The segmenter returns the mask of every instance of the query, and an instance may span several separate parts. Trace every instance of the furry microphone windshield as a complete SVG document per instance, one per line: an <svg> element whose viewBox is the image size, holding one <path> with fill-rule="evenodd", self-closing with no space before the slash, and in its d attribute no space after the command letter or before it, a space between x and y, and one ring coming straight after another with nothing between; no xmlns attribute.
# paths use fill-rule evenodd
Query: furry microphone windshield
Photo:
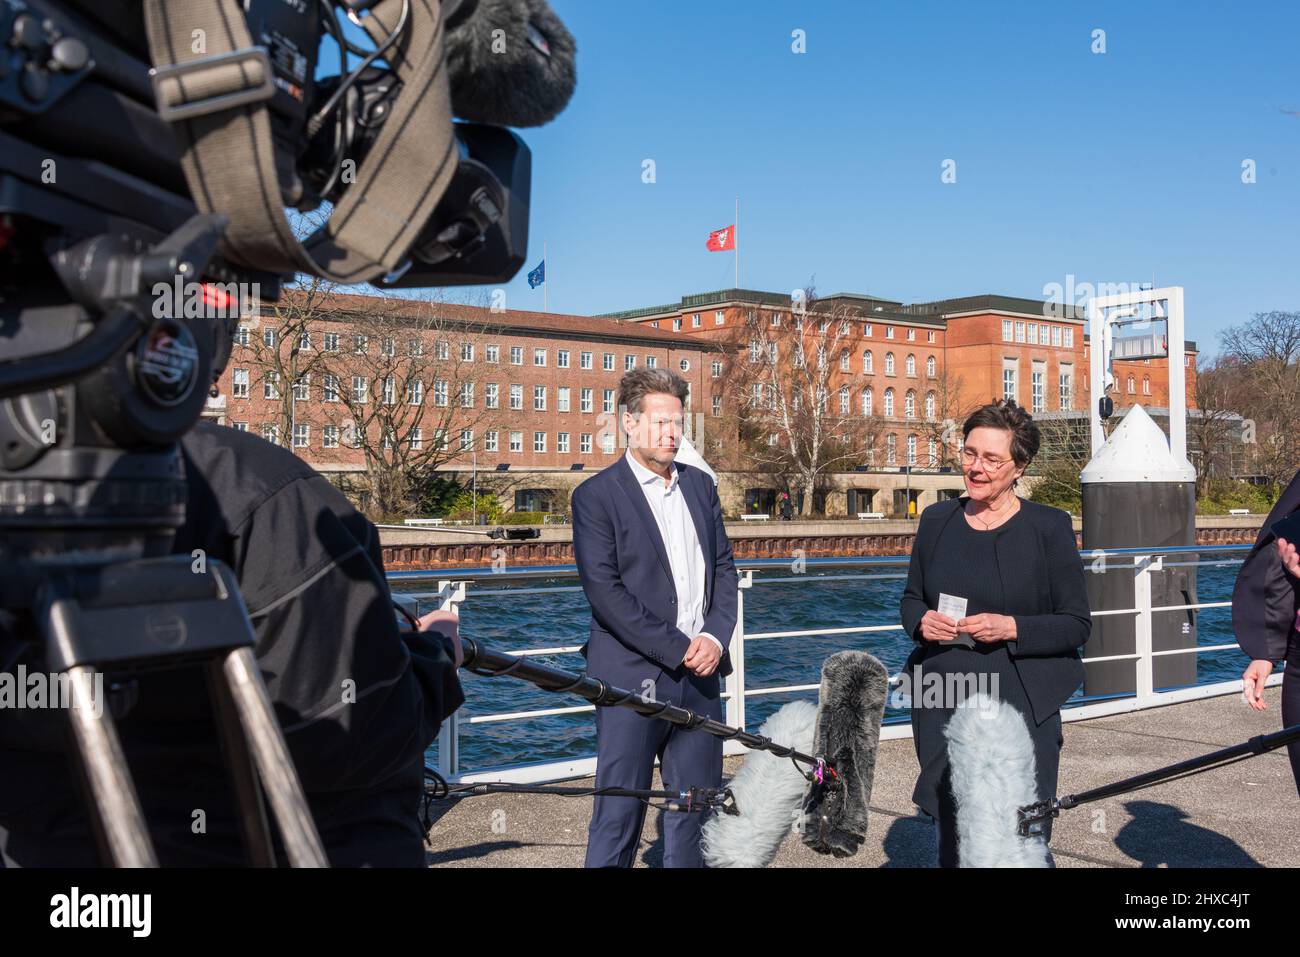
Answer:
<svg viewBox="0 0 1300 957"><path fill-rule="evenodd" d="M814 781L804 804L803 842L816 851L840 857L854 855L865 838L880 730L889 686L887 668L871 654L858 651L843 651L829 657L823 665L817 722L812 753L824 759L833 771L833 780Z"/></svg>
<svg viewBox="0 0 1300 957"><path fill-rule="evenodd" d="M948 742L952 786L957 808L957 835L960 867L1048 867L1047 844L1041 837L1021 837L1018 832L1018 809L1037 801L1035 756L1027 725L1017 709L979 693L956 708L944 731Z"/></svg>
<svg viewBox="0 0 1300 957"><path fill-rule="evenodd" d="M735 802L736 814L714 814L703 826L701 847L705 862L711 868L738 867L765 867L773 861L784 838L795 826L807 784L802 767L789 759L764 751L754 751L747 755L741 769L728 785ZM783 706L766 720L759 733L777 743L798 751L811 752L818 709L811 702L795 701Z"/></svg>

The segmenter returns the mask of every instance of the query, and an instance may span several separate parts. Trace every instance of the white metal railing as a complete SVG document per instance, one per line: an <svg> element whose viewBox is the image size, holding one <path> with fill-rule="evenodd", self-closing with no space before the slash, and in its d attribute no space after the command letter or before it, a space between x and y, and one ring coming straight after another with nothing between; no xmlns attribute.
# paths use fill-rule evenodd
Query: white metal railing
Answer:
<svg viewBox="0 0 1300 957"><path fill-rule="evenodd" d="M1092 550L1079 553L1095 573L1110 573L1131 570L1134 577L1134 608L1093 610L1092 617L1135 615L1135 648L1134 653L1083 658L1085 664L1130 660L1136 664L1136 693L1097 700L1082 699L1062 711L1063 720L1072 721L1132 711L1242 691L1241 679L1167 690L1154 689L1154 659L1168 655L1195 654L1237 649L1236 642L1157 651L1153 647L1153 616L1162 613L1230 607L1231 602L1223 601L1175 605L1151 605L1151 575L1166 568L1196 566L1219 567L1238 564L1243 558L1166 562L1169 555L1247 552L1249 545ZM904 631L900 624L758 632L745 632L745 594L756 584L810 580L806 575L753 579L754 570L792 566L786 559L738 561L739 580L737 624L729 646L733 672L724 680L725 723L744 728L746 700L761 696L818 691L818 683L752 688L746 687L745 648L752 641ZM462 783L491 780L531 783L594 774L595 755L463 771L460 765L460 740L464 727L594 711L590 704L470 716L454 713L442 726L439 737L438 770L447 780ZM393 584L436 582L438 590L406 596L436 601L442 608L456 610L466 599L469 585L479 582L503 583L574 575L571 566L540 566L505 572L396 572L388 575ZM803 566L838 566L880 568L907 565L909 557L801 559ZM475 590L479 597L582 591L579 585ZM818 575L815 581L905 579L905 572ZM910 721L895 718L882 726L882 739L911 737ZM577 654L580 644L510 651L519 656ZM724 742L725 753L743 753L743 745ZM1267 685L1280 683L1282 674L1273 674Z"/></svg>

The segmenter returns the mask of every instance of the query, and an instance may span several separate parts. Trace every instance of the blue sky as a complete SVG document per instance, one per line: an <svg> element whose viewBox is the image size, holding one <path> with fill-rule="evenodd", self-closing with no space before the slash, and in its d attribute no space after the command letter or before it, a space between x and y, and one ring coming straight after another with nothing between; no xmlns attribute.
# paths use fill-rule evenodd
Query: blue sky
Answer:
<svg viewBox="0 0 1300 957"><path fill-rule="evenodd" d="M529 289L523 276L547 247L550 309L585 314L656 304L733 285L733 256L704 250L707 232L732 222L736 195L741 203L741 286L781 292L814 282L819 292L856 291L910 302L986 292L1039 297L1047 284L1145 282L1185 286L1188 336L1213 353L1219 330L1266 309L1299 309L1300 73L1294 48L1300 32L1300 4L999 2L795 3L772 0L674 0L653 4L551 0L578 43L578 89L567 110L549 126L523 132L535 159L528 266L506 288L510 308L541 309L542 291ZM956 183L940 182L944 160L956 161ZM791 52L796 29L806 31L806 53ZM1244 160L1254 160L1256 183L1242 183ZM656 182L641 182L645 159L655 162ZM1105 31L1105 53L1091 52L1098 29Z"/></svg>

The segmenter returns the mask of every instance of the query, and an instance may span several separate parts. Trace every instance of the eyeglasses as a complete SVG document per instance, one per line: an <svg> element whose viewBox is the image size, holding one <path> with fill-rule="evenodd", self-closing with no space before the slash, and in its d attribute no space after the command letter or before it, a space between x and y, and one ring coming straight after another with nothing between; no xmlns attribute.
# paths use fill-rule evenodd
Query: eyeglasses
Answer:
<svg viewBox="0 0 1300 957"><path fill-rule="evenodd" d="M986 472L994 473L1013 460L1007 459L998 459L976 454L973 450L964 448L961 452L961 459L963 466L969 467L979 460Z"/></svg>

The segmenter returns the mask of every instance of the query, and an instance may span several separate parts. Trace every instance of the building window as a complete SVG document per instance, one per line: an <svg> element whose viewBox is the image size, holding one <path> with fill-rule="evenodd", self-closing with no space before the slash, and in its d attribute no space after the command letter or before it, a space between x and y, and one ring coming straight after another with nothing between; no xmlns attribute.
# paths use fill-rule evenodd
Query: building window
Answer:
<svg viewBox="0 0 1300 957"><path fill-rule="evenodd" d="M497 430L488 430L485 434L484 448L486 452L499 452L499 434Z"/></svg>
<svg viewBox="0 0 1300 957"><path fill-rule="evenodd" d="M1074 344L1074 331L1072 327L1068 327L1063 330L1064 346L1067 348L1073 348Z"/></svg>
<svg viewBox="0 0 1300 957"><path fill-rule="evenodd" d="M413 405L418 405L422 404L423 398L423 382L417 379L409 383L407 389L407 394L408 404Z"/></svg>
<svg viewBox="0 0 1300 957"><path fill-rule="evenodd" d="M460 357L462 362L472 362L474 359L474 344L471 342L462 342L460 349Z"/></svg>
<svg viewBox="0 0 1300 957"><path fill-rule="evenodd" d="M509 450L512 454L522 452L523 446L522 431L511 431L509 434Z"/></svg>
<svg viewBox="0 0 1300 957"><path fill-rule="evenodd" d="M682 319L679 317L673 319L673 331L681 331L683 327L682 323Z"/></svg>
<svg viewBox="0 0 1300 957"><path fill-rule="evenodd" d="M232 374L232 393L235 398L249 398L249 370L236 368Z"/></svg>
<svg viewBox="0 0 1300 957"><path fill-rule="evenodd" d="M244 325L239 325L235 337L235 344L245 347L249 346L250 336L250 331L248 326Z"/></svg>
<svg viewBox="0 0 1300 957"><path fill-rule="evenodd" d="M636 356L628 353L624 358L624 371L630 371L636 369Z"/></svg>
<svg viewBox="0 0 1300 957"><path fill-rule="evenodd" d="M1151 395L1151 384L1149 376L1144 376L1143 383L1143 395Z"/></svg>
<svg viewBox="0 0 1300 957"><path fill-rule="evenodd" d="M886 353L885 362L885 375L890 376L895 376L895 362L893 352Z"/></svg>
<svg viewBox="0 0 1300 957"><path fill-rule="evenodd" d="M510 364L520 366L523 364L523 346L511 346L510 351Z"/></svg>
<svg viewBox="0 0 1300 957"><path fill-rule="evenodd" d="M700 314L693 314L692 319L692 328L701 328L701 319Z"/></svg>
<svg viewBox="0 0 1300 957"><path fill-rule="evenodd" d="M1027 338L1028 344L1035 344L1037 340L1037 323L1027 323Z"/></svg>
<svg viewBox="0 0 1300 957"><path fill-rule="evenodd" d="M1071 409L1072 399L1072 375L1069 367L1062 366L1059 375L1059 399L1061 411L1067 411Z"/></svg>
<svg viewBox="0 0 1300 957"><path fill-rule="evenodd" d="M512 384L510 387L510 409L522 411L523 407L523 388L521 384Z"/></svg>
<svg viewBox="0 0 1300 957"><path fill-rule="evenodd" d="M615 447L615 436L607 432L601 435L601 446L603 454L613 454Z"/></svg>
<svg viewBox="0 0 1300 957"><path fill-rule="evenodd" d="M322 444L323 448L329 449L338 448L339 444L338 433L338 427L333 425L327 425L323 427Z"/></svg>
<svg viewBox="0 0 1300 957"><path fill-rule="evenodd" d="M614 371L615 367L615 355L612 353L603 353L603 371Z"/></svg>
<svg viewBox="0 0 1300 957"><path fill-rule="evenodd" d="M863 416L871 416L873 413L873 391L870 387L863 389L861 396L861 410Z"/></svg>
<svg viewBox="0 0 1300 957"><path fill-rule="evenodd" d="M886 437L886 464L892 466L896 464L896 435L890 432Z"/></svg>
<svg viewBox="0 0 1300 957"><path fill-rule="evenodd" d="M557 392L557 412L566 413L570 412L570 387L558 387Z"/></svg>
<svg viewBox="0 0 1300 957"><path fill-rule="evenodd" d="M613 413L615 410L615 391L612 389L605 389L603 393L603 402L602 409L603 413Z"/></svg>
<svg viewBox="0 0 1300 957"><path fill-rule="evenodd" d="M368 351L368 336L364 335L353 335L353 350L354 354L365 355Z"/></svg>
<svg viewBox="0 0 1300 957"><path fill-rule="evenodd" d="M264 424L262 427L262 435L265 440L273 444L279 445L279 432L278 425L272 424Z"/></svg>
<svg viewBox="0 0 1300 957"><path fill-rule="evenodd" d="M474 405L474 394L475 388L473 382L463 382L460 388L460 408L472 408Z"/></svg>
<svg viewBox="0 0 1300 957"><path fill-rule="evenodd" d="M534 402L533 411L545 411L547 406L547 386L534 386Z"/></svg>
<svg viewBox="0 0 1300 957"><path fill-rule="evenodd" d="M234 421L230 423L232 428L237 431L246 432L248 431L248 422L244 421Z"/></svg>
<svg viewBox="0 0 1300 957"><path fill-rule="evenodd" d="M907 465L916 465L917 461L917 437L913 434L907 435Z"/></svg>
<svg viewBox="0 0 1300 957"><path fill-rule="evenodd" d="M1130 395L1135 393L1135 377L1130 373L1127 377L1127 391Z"/></svg>
<svg viewBox="0 0 1300 957"><path fill-rule="evenodd" d="M1004 360L1003 367L1003 383L1004 399L1015 400L1017 396L1017 372L1015 360Z"/></svg>
<svg viewBox="0 0 1300 957"><path fill-rule="evenodd" d="M412 450L422 450L422 430L419 428L414 428L410 431L409 442L409 448Z"/></svg>
<svg viewBox="0 0 1300 957"><path fill-rule="evenodd" d="M712 396L712 416L717 417L721 415L722 398L719 394Z"/></svg>
<svg viewBox="0 0 1300 957"><path fill-rule="evenodd" d="M299 423L294 425L293 434L293 446L296 448L304 448L308 447L309 441L309 425L304 423Z"/></svg>
<svg viewBox="0 0 1300 957"><path fill-rule="evenodd" d="M365 404L368 400L368 377L360 376L352 376L352 384L353 402L360 404Z"/></svg>
<svg viewBox="0 0 1300 957"><path fill-rule="evenodd" d="M387 336L382 338L380 342L381 354L385 356L395 356L395 340L392 336Z"/></svg>
<svg viewBox="0 0 1300 957"><path fill-rule="evenodd" d="M337 376L330 374L325 374L322 379L322 399L326 402L339 402L339 381Z"/></svg>
<svg viewBox="0 0 1300 957"><path fill-rule="evenodd" d="M713 360L711 364L711 374L712 378L720 378L722 374L723 365L720 360Z"/></svg>
<svg viewBox="0 0 1300 957"><path fill-rule="evenodd" d="M591 413L593 410L593 388L582 388L580 391L580 413Z"/></svg>
<svg viewBox="0 0 1300 957"><path fill-rule="evenodd" d="M299 377L294 383L293 388L293 395L294 401L309 401L310 395L310 374Z"/></svg>
<svg viewBox="0 0 1300 957"><path fill-rule="evenodd" d="M499 409L499 384L495 383L488 383L485 388L485 404L487 409Z"/></svg>
<svg viewBox="0 0 1300 957"><path fill-rule="evenodd" d="M679 367L680 371L684 373L689 372L691 365L689 360L684 358L679 361Z"/></svg>
<svg viewBox="0 0 1300 957"><path fill-rule="evenodd" d="M916 361L914 355L909 354L905 360L905 369L907 377L916 377Z"/></svg>
<svg viewBox="0 0 1300 957"><path fill-rule="evenodd" d="M280 394L278 388L279 372L267 372L264 376L264 399L280 399Z"/></svg>
<svg viewBox="0 0 1300 957"><path fill-rule="evenodd" d="M886 335L886 339L890 340L894 339L894 327L886 325L885 329Z"/></svg>
<svg viewBox="0 0 1300 957"><path fill-rule="evenodd" d="M590 454L592 450L592 435L588 433L580 434L579 454Z"/></svg>
<svg viewBox="0 0 1300 957"><path fill-rule="evenodd" d="M337 352L339 347L339 334L335 332L328 332L323 335L323 350L326 352Z"/></svg>
<svg viewBox="0 0 1300 957"><path fill-rule="evenodd" d="M883 413L885 417L892 417L894 414L894 390L890 388L884 392L883 407Z"/></svg>
<svg viewBox="0 0 1300 957"><path fill-rule="evenodd" d="M1051 344L1055 347L1061 347L1062 343L1062 328L1059 326L1051 326Z"/></svg>
<svg viewBox="0 0 1300 957"><path fill-rule="evenodd" d="M909 327L906 331L906 335L907 341L915 341L915 329Z"/></svg>
<svg viewBox="0 0 1300 957"><path fill-rule="evenodd" d="M1025 343L1025 323L1022 321L1015 321L1015 341L1019 343Z"/></svg>
<svg viewBox="0 0 1300 957"><path fill-rule="evenodd" d="M593 367L593 354L587 350L580 353L580 368L584 370L591 370Z"/></svg>
<svg viewBox="0 0 1300 957"><path fill-rule="evenodd" d="M557 432L557 453L562 454L568 454L570 451L570 433L566 432Z"/></svg>
<svg viewBox="0 0 1300 957"><path fill-rule="evenodd" d="M305 329L300 332L299 339L299 351L309 351L312 349L311 338L311 334L310 330Z"/></svg>
<svg viewBox="0 0 1300 957"><path fill-rule="evenodd" d="M848 415L850 412L850 395L848 385L840 387L839 394L839 399L840 415Z"/></svg>
<svg viewBox="0 0 1300 957"><path fill-rule="evenodd" d="M874 370L873 356L872 351L868 350L863 352L862 361L862 372L865 374L872 374Z"/></svg>
<svg viewBox="0 0 1300 957"><path fill-rule="evenodd" d="M936 412L936 394L932 391L926 394L925 403L925 417L931 420L935 418Z"/></svg>
<svg viewBox="0 0 1300 957"><path fill-rule="evenodd" d="M474 431L470 429L462 429L460 433L460 451L467 451L472 450L474 446Z"/></svg>
<svg viewBox="0 0 1300 957"><path fill-rule="evenodd" d="M276 330L272 328L268 327L264 329L263 335L264 347L272 349L276 348Z"/></svg>
<svg viewBox="0 0 1300 957"><path fill-rule="evenodd" d="M490 364L499 364L499 358L500 350L498 345L491 344L486 346L486 361Z"/></svg>
<svg viewBox="0 0 1300 957"><path fill-rule="evenodd" d="M1036 414L1045 411L1045 368L1036 362L1031 372L1031 411Z"/></svg>
<svg viewBox="0 0 1300 957"><path fill-rule="evenodd" d="M906 418L910 419L915 417L916 407L916 396L914 390L908 390L905 396L904 414Z"/></svg>
<svg viewBox="0 0 1300 957"><path fill-rule="evenodd" d="M534 348L534 367L545 367L547 364L547 350L544 348Z"/></svg>
<svg viewBox="0 0 1300 957"><path fill-rule="evenodd" d="M1050 328L1045 324L1040 325L1039 336L1039 344L1045 346L1050 345Z"/></svg>
<svg viewBox="0 0 1300 957"><path fill-rule="evenodd" d="M449 393L449 384L447 380L438 379L434 381L434 403L436 407L443 408L448 407Z"/></svg>
<svg viewBox="0 0 1300 957"><path fill-rule="evenodd" d="M387 376L382 381L381 389L382 397L382 402L385 406L394 404L395 398L395 385L393 376Z"/></svg>
<svg viewBox="0 0 1300 957"><path fill-rule="evenodd" d="M935 356L928 356L926 363L926 373L928 377L932 378L936 376L937 370L937 362Z"/></svg>
<svg viewBox="0 0 1300 957"><path fill-rule="evenodd" d="M1008 342L1013 341L1013 321L1009 319L1004 319L1002 322L1002 340Z"/></svg>
<svg viewBox="0 0 1300 957"><path fill-rule="evenodd" d="M725 322L725 316L723 311L715 311L715 325L723 325Z"/></svg>
<svg viewBox="0 0 1300 957"><path fill-rule="evenodd" d="M657 368L657 357L648 354L645 358L645 364L647 368Z"/></svg>
<svg viewBox="0 0 1300 957"><path fill-rule="evenodd" d="M936 332L933 330L927 330L927 343L932 344L936 342Z"/></svg>
<svg viewBox="0 0 1300 957"><path fill-rule="evenodd" d="M863 323L863 336L868 338L873 337L873 328L872 324L868 323Z"/></svg>
<svg viewBox="0 0 1300 957"><path fill-rule="evenodd" d="M557 350L557 368L567 369L570 368L570 350Z"/></svg>
<svg viewBox="0 0 1300 957"><path fill-rule="evenodd" d="M534 446L533 451L536 453L545 453L547 449L547 433L543 431L535 431L534 436Z"/></svg>

